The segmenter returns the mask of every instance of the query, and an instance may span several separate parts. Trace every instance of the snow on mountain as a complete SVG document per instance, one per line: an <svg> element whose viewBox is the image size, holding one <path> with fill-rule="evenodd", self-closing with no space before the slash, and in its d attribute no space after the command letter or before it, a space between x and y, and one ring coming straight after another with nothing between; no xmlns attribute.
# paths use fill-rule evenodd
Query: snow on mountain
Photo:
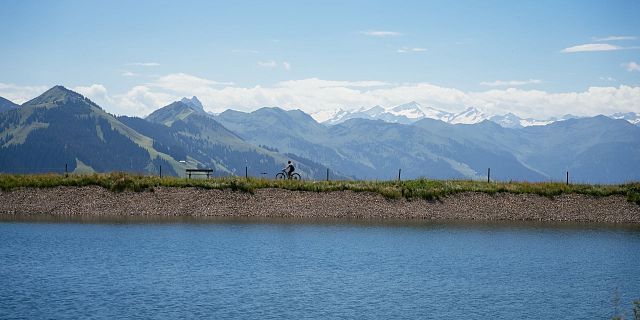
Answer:
<svg viewBox="0 0 640 320"><path fill-rule="evenodd" d="M414 101L412 102L396 106L385 112L387 112L397 116L402 116L408 119L422 119L425 115L420 105Z"/></svg>
<svg viewBox="0 0 640 320"><path fill-rule="evenodd" d="M341 109L334 111L323 111L313 114L312 117L318 121L325 124L332 125L338 124L348 120L357 118L362 119L377 120L381 120L394 123L411 123L420 119L425 116L420 117L419 109L401 108L395 111L390 110L393 108L387 109L379 105L370 108L362 107L353 111L348 111Z"/></svg>
<svg viewBox="0 0 640 320"><path fill-rule="evenodd" d="M337 108L339 109L331 110L325 110L310 114L312 118L314 118L317 122L322 123L328 122L329 121L333 119L338 119L343 117L347 112L341 108Z"/></svg>
<svg viewBox="0 0 640 320"><path fill-rule="evenodd" d="M497 115L491 116L488 120L496 123L505 128L521 128L531 126L535 126L546 125L559 120L554 118L545 120L540 120L529 118L523 119L512 113L508 113L503 115Z"/></svg>
<svg viewBox="0 0 640 320"><path fill-rule="evenodd" d="M614 113L614 114L610 116L610 118L617 119L623 119L635 125L640 126L640 114L632 112L627 112L629 113Z"/></svg>
<svg viewBox="0 0 640 320"><path fill-rule="evenodd" d="M430 107L425 107L422 109L425 115L425 118L435 119L438 120L449 123L448 122L456 115L453 113L449 112Z"/></svg>
<svg viewBox="0 0 640 320"><path fill-rule="evenodd" d="M473 107L469 107L462 112L453 116L449 121L449 123L454 124L473 124L481 122L490 118L490 116L484 113L478 109Z"/></svg>
<svg viewBox="0 0 640 320"><path fill-rule="evenodd" d="M554 122L558 120L552 119L544 120L540 120L529 118L525 119L521 119L519 124L523 127L534 126L543 126Z"/></svg>
<svg viewBox="0 0 640 320"><path fill-rule="evenodd" d="M489 120L494 122L505 128L522 128L523 126L521 123L523 119L520 118L516 115L512 113L508 113L504 115L495 115L490 117Z"/></svg>
<svg viewBox="0 0 640 320"><path fill-rule="evenodd" d="M451 113L430 107L423 107L414 101L408 103L386 108L378 105L370 108L364 107L351 111L347 111L343 109L339 109L335 111L323 111L313 114L312 117L323 124L334 125L352 119L357 118L373 120L382 120L388 122L395 123L410 124L416 121L426 118L431 118L441 120L447 122L455 115Z"/></svg>
<svg viewBox="0 0 640 320"><path fill-rule="evenodd" d="M426 118L439 120L451 124L473 124L488 120L496 123L505 128L519 128L531 126L540 126L549 124L558 121L580 118L576 116L568 114L559 118L538 119L530 118L521 118L511 112L503 115L494 115L488 114L478 108L470 107L459 113L453 113L441 110L431 107L424 107L414 101L391 107L374 106L370 108L364 107L350 111L344 109L340 109L329 111L322 111L311 115L318 122L329 125L334 125L354 118L374 120L380 120L392 123L411 124L419 120ZM615 119L624 119L635 125L640 126L640 114L630 112L626 113L616 113L608 117Z"/></svg>

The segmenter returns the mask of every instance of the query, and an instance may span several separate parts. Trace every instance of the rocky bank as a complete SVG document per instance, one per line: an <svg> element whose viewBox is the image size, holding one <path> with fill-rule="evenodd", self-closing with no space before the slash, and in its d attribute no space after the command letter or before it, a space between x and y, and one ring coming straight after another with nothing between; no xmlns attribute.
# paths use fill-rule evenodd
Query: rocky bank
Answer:
<svg viewBox="0 0 640 320"><path fill-rule="evenodd" d="M157 187L153 191L137 192L113 192L97 186L84 187L24 188L0 192L0 215L81 215L104 216L195 216L262 217L339 218L382 219L478 220L563 221L618 223L640 223L640 205L628 202L624 196L595 197L576 194L563 195L551 198L528 194L501 193L494 195L470 192L457 194L435 201L396 199L386 199L379 194L347 191L327 192L306 192L277 189L260 189L252 193L227 190L209 190L194 188L179 188Z"/></svg>

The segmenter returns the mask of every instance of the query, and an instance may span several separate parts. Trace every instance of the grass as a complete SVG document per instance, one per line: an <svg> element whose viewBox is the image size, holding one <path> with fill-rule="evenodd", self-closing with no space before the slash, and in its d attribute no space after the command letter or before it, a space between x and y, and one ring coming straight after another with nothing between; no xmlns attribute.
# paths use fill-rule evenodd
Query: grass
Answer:
<svg viewBox="0 0 640 320"><path fill-rule="evenodd" d="M349 190L357 192L369 192L378 193L387 198L397 199L401 198L435 200L461 192L480 192L490 194L504 193L531 194L552 197L564 194L581 194L599 197L618 195L626 196L629 201L640 205L640 182L615 185L566 184L553 182L534 183L524 182L490 182L463 180L434 180L422 179L402 181L312 181L277 180L232 177L209 179L192 179L135 175L123 173L108 173L104 174L72 175L67 176L55 174L28 175L0 174L0 189L6 191L21 187L34 188L46 188L60 186L100 186L112 191L119 192L127 190L134 191L152 191L157 187L193 187L207 189L227 189L252 193L257 189L268 188L277 188L296 191L324 192Z"/></svg>

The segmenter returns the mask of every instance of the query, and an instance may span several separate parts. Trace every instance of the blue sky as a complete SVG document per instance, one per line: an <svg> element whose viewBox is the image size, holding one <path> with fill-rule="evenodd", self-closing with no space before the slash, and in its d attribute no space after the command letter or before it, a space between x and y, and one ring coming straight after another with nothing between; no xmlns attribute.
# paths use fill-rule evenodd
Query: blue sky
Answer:
<svg viewBox="0 0 640 320"><path fill-rule="evenodd" d="M242 1L26 1L4 0L0 12L0 42L0 95L20 103L37 95L38 91L56 84L61 84L85 94L113 113L143 115L183 95L197 95L212 112L229 108L251 110L264 105L298 108L311 112L339 107L352 108L376 104L391 105L415 100L422 104L455 112L471 105L495 113L515 112L527 116L550 116L570 113L587 115L640 110L640 1Z"/></svg>

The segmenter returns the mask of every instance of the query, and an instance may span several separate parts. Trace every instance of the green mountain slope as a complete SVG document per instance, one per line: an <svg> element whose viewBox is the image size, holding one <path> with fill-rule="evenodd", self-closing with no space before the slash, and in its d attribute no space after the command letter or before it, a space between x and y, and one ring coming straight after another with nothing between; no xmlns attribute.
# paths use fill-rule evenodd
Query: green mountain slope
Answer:
<svg viewBox="0 0 640 320"><path fill-rule="evenodd" d="M269 146L305 157L314 159L336 170L357 178L376 179L388 179L396 177L399 169L403 169L403 176L409 178L423 177L442 178L478 178L484 175L490 163L501 163L510 169L501 172L494 177L501 179L542 179L541 175L523 166L514 156L503 150L489 150L474 142L454 140L447 136L438 133L438 127L452 126L442 122L433 120L425 120L425 127L405 125L365 119L352 119L335 126L328 127L318 123L309 116L298 110L287 111L277 108L263 108L251 113L228 111L221 113L216 119L251 143Z"/></svg>
<svg viewBox="0 0 640 320"><path fill-rule="evenodd" d="M284 153L296 155L303 158L310 159L330 167L333 172L353 177L358 174L357 170L361 165L341 154L329 144L331 138L327 127L318 123L307 114L299 110L286 111L279 108L262 108L250 113L228 110L215 117L215 119L247 141L255 145L261 145Z"/></svg>
<svg viewBox="0 0 640 320"><path fill-rule="evenodd" d="M183 100L175 102L152 113L145 120L153 124L146 124L134 118L122 118L122 121L154 138L157 143L168 146L180 146L187 157L186 161L192 166L210 167L228 174L244 175L245 167L248 167L249 175L272 177L281 170L289 159L294 159L297 169L306 178L320 178L324 176L325 167L302 157L293 157L249 143L221 124L213 117L200 108ZM160 150L165 148L159 145Z"/></svg>
<svg viewBox="0 0 640 320"><path fill-rule="evenodd" d="M70 173L76 170L104 172L109 171L121 171L147 173L156 173L161 165L166 173L175 174L182 171L183 166L170 156L153 148L153 140L126 126L88 99L61 86L56 86L18 108L0 114L0 166L3 172L63 172L66 164Z"/></svg>
<svg viewBox="0 0 640 320"><path fill-rule="evenodd" d="M331 168L360 179L388 179L395 176L401 167L404 177L461 178L480 179L486 177L487 168L491 168L492 178L500 180L536 181L563 180L568 170L572 181L596 183L617 183L640 179L640 167L634 164L640 162L640 129L622 120L614 120L603 116L562 121L545 126L535 126L518 129L504 128L488 120L477 124L450 124L431 119L424 119L409 125L362 119L353 119L334 126L327 127L319 124L301 111L286 111L276 108L263 108L250 113L226 111L215 118L247 141L313 159Z"/></svg>
<svg viewBox="0 0 640 320"><path fill-rule="evenodd" d="M14 103L11 101L2 97L0 97L0 113L11 110L19 108L19 105Z"/></svg>

